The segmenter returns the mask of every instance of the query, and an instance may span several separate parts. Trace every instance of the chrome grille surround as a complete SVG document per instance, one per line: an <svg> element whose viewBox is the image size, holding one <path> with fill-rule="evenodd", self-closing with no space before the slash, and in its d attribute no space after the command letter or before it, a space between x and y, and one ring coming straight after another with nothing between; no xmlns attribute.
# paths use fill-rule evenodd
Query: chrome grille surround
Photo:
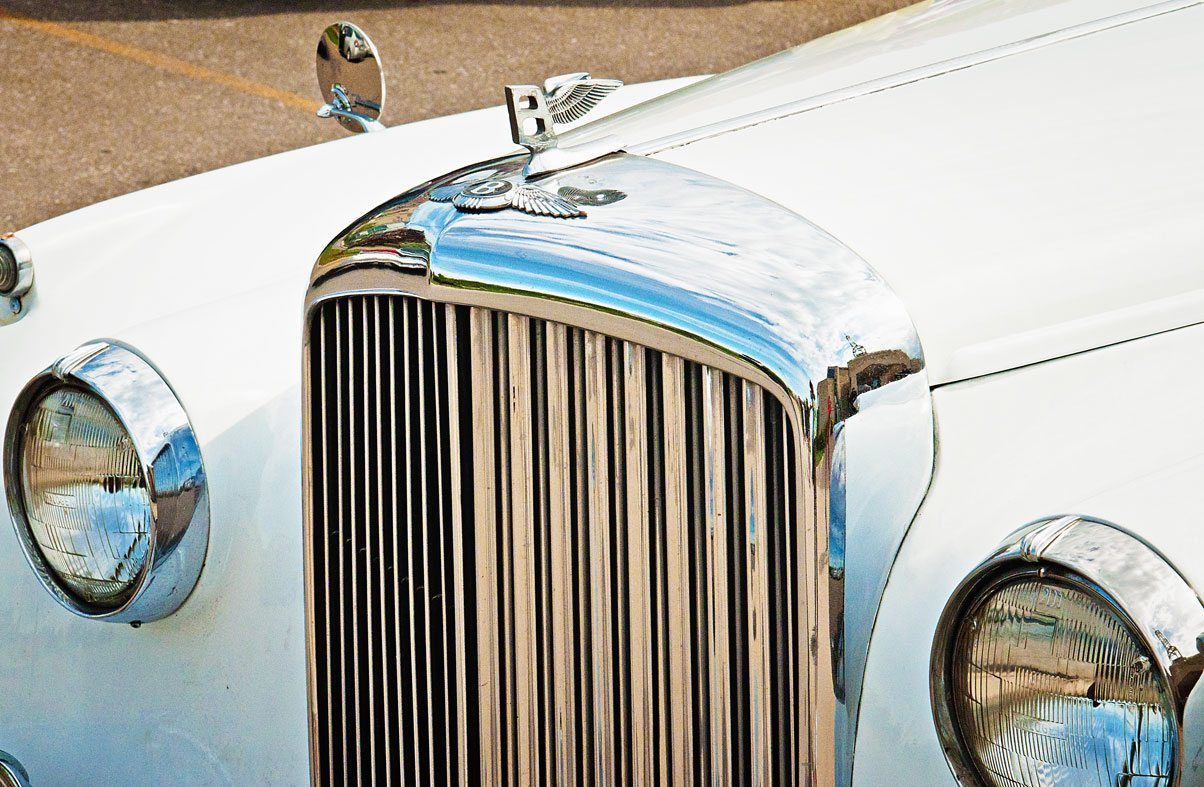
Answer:
<svg viewBox="0 0 1204 787"><path fill-rule="evenodd" d="M879 540L900 542L931 473L932 424L918 339L898 300L858 257L799 216L722 182L654 160L618 155L540 182L544 188L612 189L627 196L571 222L513 214L464 214L424 198L437 185L521 166L521 159L501 160L450 175L402 195L351 226L323 253L313 274L307 307L305 482L311 733L314 782L338 779L406 782L399 767L379 764L419 740L405 728L400 690L370 682L378 672L352 642L357 668L341 680L340 701L368 704L369 735L341 736L362 750L332 755L329 620L363 599L370 618L391 600L386 567L365 595L356 569L351 603L325 605L350 582L332 582L314 531L323 478L355 483L416 483L414 471L402 478L391 462L409 461L366 419L367 444L342 452L363 476L322 471L326 380L320 365L331 318L358 325L377 359L360 361L362 416L400 398L374 382L387 354L412 346L397 341L397 310L426 315L445 343L427 342L433 368L412 375L419 404L439 425L416 430L471 454L473 501L446 506L444 523L419 529L452 543L451 616L469 632L448 645L441 743L457 750L447 772L419 771L410 779L458 783L691 782L708 777L717 783L839 783L849 778L856 711L844 688L863 662L870 621L849 622L846 586L879 595L890 563L863 577L844 565L845 530L858 516L847 503L865 490L845 477L843 457L864 411L911 407L906 454L923 466L914 483L873 510L897 525ZM705 599L730 598L743 585L747 629L716 627L703 639L689 625L717 605L694 602L701 580L713 585ZM732 548L751 549L765 521L791 546L772 565ZM700 548L698 524L730 517L739 496L740 542L717 538ZM888 466L900 458L892 437L878 435L869 454ZM466 466L420 446L437 473L463 473ZM382 540L385 554L404 540L363 525L354 538ZM756 623L778 608L793 613L789 624L766 632ZM551 598L565 583L573 588L574 615L545 614L569 606ZM593 692L587 674L617 677L611 696ZM395 628L366 649L395 647L406 627ZM464 385L444 399L428 391L457 377ZM330 773L331 763L355 760L359 771ZM595 584L610 593L580 593L584 574ZM746 736L717 734L734 719ZM726 471L719 486L697 467ZM493 393L457 401L473 385ZM722 559L735 572L700 570ZM715 667L729 670L730 681L715 680Z"/></svg>

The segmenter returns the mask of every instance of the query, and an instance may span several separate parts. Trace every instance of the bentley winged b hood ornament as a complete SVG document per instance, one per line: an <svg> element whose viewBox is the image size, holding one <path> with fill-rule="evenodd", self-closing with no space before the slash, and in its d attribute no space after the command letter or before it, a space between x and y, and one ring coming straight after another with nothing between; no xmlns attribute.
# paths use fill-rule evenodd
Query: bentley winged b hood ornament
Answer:
<svg viewBox="0 0 1204 787"><path fill-rule="evenodd" d="M488 177L465 180L433 189L428 197L435 202L450 202L462 211L477 212L514 208L534 215L564 218L582 217L586 215L581 205L605 205L608 201L595 194L607 194L606 190L589 193L585 199L573 199L579 189L554 193L530 180L576 166L620 150L623 145L617 136L608 136L571 147L560 147L554 124L574 122L584 117L624 83L613 79L594 79L585 71L549 78L543 86L529 85L506 86L506 94L513 141L529 150L532 155L520 172L506 173L493 172Z"/></svg>
<svg viewBox="0 0 1204 787"><path fill-rule="evenodd" d="M573 122L584 117L609 95L623 85L622 81L610 79L594 79L586 71L554 77L546 80L543 87L528 85L506 86L506 94L513 141L531 150L532 156L524 172L528 178L574 166L618 150L621 145L617 137L608 137L569 148L560 148L554 125Z"/></svg>

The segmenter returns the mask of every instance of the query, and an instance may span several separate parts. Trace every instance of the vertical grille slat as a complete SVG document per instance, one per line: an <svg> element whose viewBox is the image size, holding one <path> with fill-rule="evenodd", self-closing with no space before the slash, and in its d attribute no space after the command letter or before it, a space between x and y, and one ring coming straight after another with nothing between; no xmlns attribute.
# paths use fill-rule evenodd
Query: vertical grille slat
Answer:
<svg viewBox="0 0 1204 787"><path fill-rule="evenodd" d="M553 660L551 665L554 714L552 755L554 759L556 780L560 784L573 785L577 783L576 720L576 671L574 621L577 611L575 599L572 499L572 474L564 471L570 470L569 379L567 332L565 326L552 324L547 327L546 351L543 364L547 388L547 449L544 470L547 481L548 514L546 531L549 541L551 570L549 588Z"/></svg>
<svg viewBox="0 0 1204 787"><path fill-rule="evenodd" d="M365 551L371 548L377 570L369 592L370 606L368 624L373 634L368 650L369 668L372 684L369 694L370 710L370 757L374 783L379 773L384 781L390 781L386 764L391 761L390 732L385 704L387 673L383 668L385 642L384 601L384 590L386 586L384 554L385 510L383 488L383 481L387 473L384 464L385 450L380 396L383 390L381 372L384 354L379 297L373 296L372 301L373 362L370 382L374 400L371 414L367 414L372 420L371 431L374 445L375 469L366 479L368 488L374 487L375 499L378 503L372 523L376 542L373 549L371 532L366 533ZM377 733L380 726L384 726L379 743ZM378 663L382 664L379 672L374 665Z"/></svg>
<svg viewBox="0 0 1204 787"><path fill-rule="evenodd" d="M421 704L425 707L425 759L427 784L440 783L436 775L439 764L436 732L439 726L437 715L438 687L434 673L436 663L432 658L432 610L431 597L439 592L432 570L432 550L430 542L434 531L430 495L429 477L432 462L428 452L428 413L430 405L427 393L427 366L429 351L426 341L428 333L425 316L425 304L415 301L416 353L413 373L417 381L417 400L411 411L414 415L418 446L416 488L419 501L419 558L413 582L421 604L421 626L419 630L423 647L422 671L424 682L422 686Z"/></svg>
<svg viewBox="0 0 1204 787"><path fill-rule="evenodd" d="M591 642L594 731L593 745L595 781L600 785L610 785L616 782L615 765L619 758L615 738L615 727L619 712L613 702L613 687L617 681L613 657L615 638L613 628L612 591L611 499L614 487L610 470L609 409L607 360L608 350L606 337L587 332L584 339L585 415L587 430L587 449L589 501L589 546L591 558Z"/></svg>
<svg viewBox="0 0 1204 787"><path fill-rule="evenodd" d="M469 629L466 619L467 602L465 597L466 577L465 563L466 539L464 532L466 522L460 502L464 493L462 482L464 476L460 457L463 443L460 427L460 376L462 363L459 353L459 324L455 309L447 309L445 316L445 342L442 360L447 392L447 454L448 484L445 503L449 516L453 604L453 614L448 623L448 639L455 642L454 649L447 650L450 662L449 675L455 674L456 713L449 721L449 734L454 735L457 770L456 784L466 787L469 781L469 731L467 637ZM455 628L457 621L463 627L461 636L456 637Z"/></svg>
<svg viewBox="0 0 1204 787"><path fill-rule="evenodd" d="M661 744L672 751L670 775L674 784L693 785L693 703L685 701L695 689L692 679L691 639L690 552L690 512L689 475L687 469L687 423L684 362L680 358L665 357L663 361L663 410L665 530L666 534L665 572L668 626L667 637L669 688L670 740ZM683 698L674 703L671 698Z"/></svg>
<svg viewBox="0 0 1204 787"><path fill-rule="evenodd" d="M629 730L626 737L631 753L630 781L637 784L652 784L655 780L654 716L653 689L652 614L648 484L647 417L645 390L645 356L643 347L624 343L622 349L623 393L626 507L625 514L626 536L626 573L628 632L627 662L629 666L628 701L630 705Z"/></svg>
<svg viewBox="0 0 1204 787"><path fill-rule="evenodd" d="M773 760L771 727L773 703L770 680L769 630L770 626L767 553L767 497L765 469L765 438L763 405L760 388L745 382L742 387L744 413L745 497L745 541L747 549L748 607L747 639L749 648L748 687L750 694L751 775L754 786L771 782L769 769Z"/></svg>
<svg viewBox="0 0 1204 787"><path fill-rule="evenodd" d="M728 602L727 470L726 447L727 425L724 408L724 375L707 368L702 370L704 453L704 487L706 499L706 528L708 536L708 576L710 580L709 654L711 725L711 761L716 783L723 785L730 784L733 764L731 754L732 726L732 704L729 689L731 683Z"/></svg>
<svg viewBox="0 0 1204 787"><path fill-rule="evenodd" d="M409 660L402 666L408 678L409 695L404 699L404 707L409 710L404 738L412 778L418 783L422 778L422 748L418 740L421 721L420 714L419 662L417 657L419 645L417 614L415 556L415 529L421 530L422 522L416 523L417 509L414 497L414 478L417 473L413 429L413 410L408 405L416 394L411 371L414 362L416 327L411 316L412 303L403 300L399 305L402 321L403 364L399 371L403 388L401 433L404 441L401 455L405 464L405 472L399 475L398 482L405 487L405 504L403 521L405 525L405 571L402 581L405 589L406 603L404 610L409 634L408 639Z"/></svg>
<svg viewBox="0 0 1204 787"><path fill-rule="evenodd" d="M490 395L499 385L495 378L493 318L489 313L474 309L470 313L471 361L474 389L481 393L472 399L471 428L474 463L476 560L477 620L494 621L499 606L498 585L499 546L497 536L497 505L494 409ZM485 787L504 784L502 724L502 667L497 626L478 626L478 706L481 748L481 784Z"/></svg>
<svg viewBox="0 0 1204 787"><path fill-rule="evenodd" d="M527 318L508 315L508 391L510 460L508 470L510 483L511 575L513 579L513 633L514 725L517 756L517 782L524 785L538 785L538 715L539 711L536 621L536 580L535 549L533 440L531 411L529 322Z"/></svg>
<svg viewBox="0 0 1204 787"><path fill-rule="evenodd" d="M790 414L763 388L726 371L587 330L512 313L369 293L319 303L310 327L311 541L307 551L312 579L315 699L314 781L321 783L422 785L799 784L808 781L807 547L809 514L799 503L799 466Z"/></svg>
<svg viewBox="0 0 1204 787"><path fill-rule="evenodd" d="M358 623L360 603L359 582L355 575L355 551L356 541L355 527L356 483L358 452L355 448L356 429L353 424L359 402L354 401L361 390L357 380L347 388L347 437L349 444L347 452L348 464L348 502L350 514L347 518L348 534L340 533L341 569L344 575L349 575L352 588L349 621L351 632L347 633L348 621L343 622L344 674L343 678L344 690L350 680L350 708L352 716L348 725L347 697L344 693L343 727L348 733L349 745L344 744L348 751L343 751L343 773L348 781L358 779L360 758L360 668ZM350 349L355 347L355 307L363 304L347 301L347 354L348 380L355 380L355 356ZM347 587L347 582L342 575L340 585ZM347 610L347 603L343 601L342 608Z"/></svg>
<svg viewBox="0 0 1204 787"><path fill-rule="evenodd" d="M395 761L391 760L389 766L389 780L396 776L400 783L406 780L406 756L402 735L406 705L401 698L405 695L402 683L402 628L401 606L402 591L399 579L401 575L401 535L398 487L405 461L398 438L397 338L400 334L396 328L397 316L394 299L388 299L386 340L389 348L389 359L387 371L387 381L389 416L388 426L389 444L391 448L390 465L393 471L387 477L390 492L387 503L389 515L391 543L390 555L382 557L389 562L391 574L389 593L392 599L392 616L386 630L391 641L394 666L390 677L393 690L389 700L396 703L389 712L398 739L392 742L397 753Z"/></svg>

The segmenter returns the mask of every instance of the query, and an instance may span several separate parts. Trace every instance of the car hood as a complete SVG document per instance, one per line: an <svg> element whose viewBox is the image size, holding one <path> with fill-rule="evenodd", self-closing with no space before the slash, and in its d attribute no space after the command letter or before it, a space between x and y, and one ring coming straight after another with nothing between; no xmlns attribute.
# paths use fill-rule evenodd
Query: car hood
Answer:
<svg viewBox="0 0 1204 787"><path fill-rule="evenodd" d="M740 119L789 111L793 103L831 94L931 64L1022 41L1148 5L1150 0L930 0L834 33L687 86L639 106L585 124L564 135L565 144L575 144L607 135L616 135L636 152L646 152L729 125L740 125Z"/></svg>
<svg viewBox="0 0 1204 787"><path fill-rule="evenodd" d="M1193 97L1204 91L1204 4L1163 3L1078 35L860 96L661 151L660 157L738 184L789 207L830 232L863 257L900 295L916 325L934 386L990 374L1203 322L1204 173L1204 108Z"/></svg>

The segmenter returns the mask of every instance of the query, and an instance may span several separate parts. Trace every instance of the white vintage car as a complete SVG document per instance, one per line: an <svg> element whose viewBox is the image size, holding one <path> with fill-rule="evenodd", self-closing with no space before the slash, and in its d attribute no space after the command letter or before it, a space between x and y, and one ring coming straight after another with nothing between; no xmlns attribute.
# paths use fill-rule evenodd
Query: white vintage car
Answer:
<svg viewBox="0 0 1204 787"><path fill-rule="evenodd" d="M1204 4L1199 0L936 0L708 79L620 88L592 122L582 116L618 85L582 74L507 89L507 106L383 130L376 49L356 26L332 25L318 51L326 114L365 134L170 183L30 227L0 242L0 405L6 418L0 568L0 785L201 783L531 785L1204 785L1204 493L1204 409L1195 398L1204 348Z"/></svg>

